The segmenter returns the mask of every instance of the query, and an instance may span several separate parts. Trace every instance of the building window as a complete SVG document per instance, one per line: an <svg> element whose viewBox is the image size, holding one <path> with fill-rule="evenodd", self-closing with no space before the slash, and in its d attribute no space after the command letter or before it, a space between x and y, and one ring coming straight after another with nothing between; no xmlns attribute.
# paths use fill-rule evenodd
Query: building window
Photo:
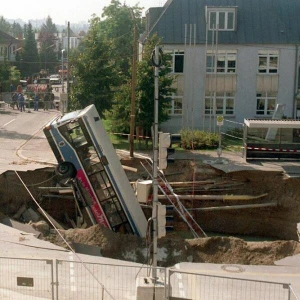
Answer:
<svg viewBox="0 0 300 300"><path fill-rule="evenodd" d="M279 55L278 51L271 52L261 51L258 53L259 57L258 73L273 74L277 74L278 70L278 65Z"/></svg>
<svg viewBox="0 0 300 300"><path fill-rule="evenodd" d="M225 92L223 93L206 93L205 98L205 114L210 115L233 115L234 113L234 97L235 97L234 93L231 93Z"/></svg>
<svg viewBox="0 0 300 300"><path fill-rule="evenodd" d="M170 103L170 107L169 112L170 115L180 115L182 114L182 110L183 96L180 96L174 95L171 97L172 99Z"/></svg>
<svg viewBox="0 0 300 300"><path fill-rule="evenodd" d="M236 51L218 51L216 61L217 69L217 73L235 73L236 71ZM206 64L206 72L209 73L214 73L215 71L215 55L216 54L211 51L207 51Z"/></svg>
<svg viewBox="0 0 300 300"><path fill-rule="evenodd" d="M172 61L171 72L174 73L183 73L184 65L184 51L180 50L166 50L165 52L166 54L170 54L172 57Z"/></svg>
<svg viewBox="0 0 300 300"><path fill-rule="evenodd" d="M277 97L276 93L269 93L265 92L267 93L257 93L256 99L257 97L256 108L256 114L259 115L272 115L275 109L276 105Z"/></svg>
<svg viewBox="0 0 300 300"><path fill-rule="evenodd" d="M232 31L236 30L235 26L236 22L236 8L234 7L206 7L206 15L208 18L208 29L211 30L217 29L220 31Z"/></svg>

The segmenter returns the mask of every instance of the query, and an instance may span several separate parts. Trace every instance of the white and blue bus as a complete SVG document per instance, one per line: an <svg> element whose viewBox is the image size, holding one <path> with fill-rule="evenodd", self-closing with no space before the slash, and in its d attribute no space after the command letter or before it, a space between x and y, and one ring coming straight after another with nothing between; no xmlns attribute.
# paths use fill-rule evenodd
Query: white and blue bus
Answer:
<svg viewBox="0 0 300 300"><path fill-rule="evenodd" d="M105 130L99 115L94 105L91 105L82 110L68 113L61 117L56 118L48 123L43 130L51 148L58 162L56 172L63 178L72 178L84 199L84 205L92 224L101 224L116 232L134 234L143 237L146 235L147 225L147 221L128 179L115 150Z"/></svg>

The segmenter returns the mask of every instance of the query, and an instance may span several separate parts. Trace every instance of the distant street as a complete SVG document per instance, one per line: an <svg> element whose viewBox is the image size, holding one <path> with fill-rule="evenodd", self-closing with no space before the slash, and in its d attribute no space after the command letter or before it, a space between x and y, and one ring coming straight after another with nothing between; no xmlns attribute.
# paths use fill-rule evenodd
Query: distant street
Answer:
<svg viewBox="0 0 300 300"><path fill-rule="evenodd" d="M41 129L47 122L55 117L60 112L53 110L45 111L41 109L36 112L31 109L24 112L20 112L9 108L4 110L1 108L0 113L0 174L8 170L30 170L40 167L35 163L27 162L21 154L21 148L34 136L38 134L40 138L44 138L43 135L39 135ZM43 149L33 149L38 153L42 154Z"/></svg>

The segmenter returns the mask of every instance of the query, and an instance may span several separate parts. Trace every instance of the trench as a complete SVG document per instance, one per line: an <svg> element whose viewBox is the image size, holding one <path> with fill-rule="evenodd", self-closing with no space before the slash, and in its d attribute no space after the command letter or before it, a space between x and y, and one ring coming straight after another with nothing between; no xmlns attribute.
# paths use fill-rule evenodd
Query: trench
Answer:
<svg viewBox="0 0 300 300"><path fill-rule="evenodd" d="M188 181L192 180L202 182L201 186L189 186L179 189L174 188L176 193L182 195L202 195L211 196L211 200L182 199L183 205L189 209L195 219L208 235L235 236L249 240L293 240L298 241L297 225L300 221L300 178L286 178L279 172L242 171L226 174L205 165L198 165L196 174L190 171L190 163L184 162L172 168L166 176L170 182L175 180ZM63 197L44 197L41 192L42 187L56 186L58 182L53 168L45 168L36 170L18 173L32 194L38 201L42 207L47 212L58 222L67 228L73 228L66 220L66 216L70 219L76 220L76 212L74 200ZM0 212L11 219L22 205L38 210L36 205L16 175L13 171L7 171L0 176ZM261 195L265 196L252 200L219 200L217 196L215 201L212 197L221 195L250 195L254 196ZM183 232L189 230L187 225L174 211L174 231ZM211 210L210 207L219 208L217 207L232 206L237 208L228 210ZM142 171L137 174L128 173L129 180L136 180ZM260 206L265 203L273 203L275 206L268 207ZM175 172L182 169L188 169L179 175ZM251 208L238 208L244 205ZM161 200L166 204L170 204L165 200ZM20 222L25 221L20 218Z"/></svg>

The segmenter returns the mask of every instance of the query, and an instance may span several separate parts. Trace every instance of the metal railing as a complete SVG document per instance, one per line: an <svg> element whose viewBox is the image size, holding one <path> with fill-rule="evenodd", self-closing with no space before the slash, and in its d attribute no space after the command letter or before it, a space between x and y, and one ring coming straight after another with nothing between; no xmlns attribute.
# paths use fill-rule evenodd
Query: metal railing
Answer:
<svg viewBox="0 0 300 300"><path fill-rule="evenodd" d="M193 273L186 272L175 269L169 269L169 298L181 299L206 300L256 300L260 299L267 300L294 300L298 299L290 285L286 283L278 283L259 280L243 279L239 278Z"/></svg>
<svg viewBox="0 0 300 300"><path fill-rule="evenodd" d="M158 279L154 281L151 277L151 267L147 266L130 265L130 263L118 264L102 264L89 262L73 261L70 255L70 260L25 259L4 257L0 258L0 299L14 300L25 299L44 299L61 300L65 299L88 300L108 300L112 299L125 300L144 300L151 299L162 300L167 299L235 300L299 300L290 284L237 278L187 272L172 268L157 268Z"/></svg>

